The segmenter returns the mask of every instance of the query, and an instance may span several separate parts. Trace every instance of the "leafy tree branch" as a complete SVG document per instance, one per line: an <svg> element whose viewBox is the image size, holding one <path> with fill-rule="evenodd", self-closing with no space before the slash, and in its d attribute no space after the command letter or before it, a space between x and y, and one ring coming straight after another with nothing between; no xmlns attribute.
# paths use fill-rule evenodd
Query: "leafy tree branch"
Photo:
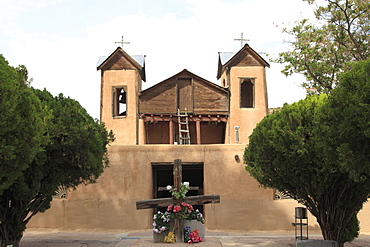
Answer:
<svg viewBox="0 0 370 247"><path fill-rule="evenodd" d="M326 0L327 6L320 6L315 10L316 24L312 24L307 18L300 21L291 29L285 28L282 30L293 37L293 40L289 42L291 50L280 53L278 58L274 61L285 64L285 68L282 72L287 76L297 73L303 74L307 81L301 85L307 89L309 94L316 93L329 93L338 85L338 75L349 68L349 62L365 60L369 57L370 52L369 48L370 34L370 2L359 0ZM314 4L316 0L306 0L309 4Z"/></svg>

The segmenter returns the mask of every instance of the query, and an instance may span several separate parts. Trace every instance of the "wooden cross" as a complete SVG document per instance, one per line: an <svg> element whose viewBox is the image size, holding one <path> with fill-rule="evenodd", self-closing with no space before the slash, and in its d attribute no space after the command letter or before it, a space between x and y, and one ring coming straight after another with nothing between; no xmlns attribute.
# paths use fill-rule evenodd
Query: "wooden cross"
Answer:
<svg viewBox="0 0 370 247"><path fill-rule="evenodd" d="M161 198L159 199L154 199L138 201L136 203L136 209L144 209L162 207L166 207L174 203L175 198ZM184 201L189 204L194 205L202 205L212 203L220 203L220 195L200 195L198 196L192 196L186 197ZM180 159L176 159L174 162L173 174L174 178L174 188L180 189L181 184L182 180L182 167ZM175 229L176 242L183 242L182 235L183 237L183 229ZM193 187L192 189L197 189Z"/></svg>
<svg viewBox="0 0 370 247"><path fill-rule="evenodd" d="M241 32L241 38L239 39L234 39L234 41L241 41L241 47L243 47L244 43L243 45L243 41L251 41L248 39L244 39L243 36L243 32Z"/></svg>
<svg viewBox="0 0 370 247"><path fill-rule="evenodd" d="M117 45L117 43L122 45L120 47L122 48L124 44L130 44L130 42L124 42L123 39L124 36L122 36L122 38L120 42L115 42Z"/></svg>

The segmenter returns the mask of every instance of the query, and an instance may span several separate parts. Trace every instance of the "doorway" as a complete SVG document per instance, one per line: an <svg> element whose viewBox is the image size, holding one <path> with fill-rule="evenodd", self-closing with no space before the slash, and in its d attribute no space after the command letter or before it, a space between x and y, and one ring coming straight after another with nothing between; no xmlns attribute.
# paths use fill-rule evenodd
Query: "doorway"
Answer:
<svg viewBox="0 0 370 247"><path fill-rule="evenodd" d="M173 162L152 162L153 186L153 198L168 198L172 196L167 190L161 191L158 189L161 187L165 187L168 185L174 185L173 176ZM203 162L182 162L182 180L190 183L190 186L198 186L200 190L189 190L186 196L195 196L204 194L204 183L203 185L204 177L203 173L204 171L203 166ZM203 205L193 205L194 209L198 209L203 214ZM167 208L157 208L156 211L163 211Z"/></svg>

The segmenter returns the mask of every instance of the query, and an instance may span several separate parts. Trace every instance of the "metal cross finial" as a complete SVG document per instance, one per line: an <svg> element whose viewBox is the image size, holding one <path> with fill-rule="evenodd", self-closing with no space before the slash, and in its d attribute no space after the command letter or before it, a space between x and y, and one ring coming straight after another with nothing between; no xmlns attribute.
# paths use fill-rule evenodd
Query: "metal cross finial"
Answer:
<svg viewBox="0 0 370 247"><path fill-rule="evenodd" d="M241 47L243 47L244 43L243 45L243 41L251 41L248 39L244 39L243 36L243 32L241 32L241 38L239 39L234 39L234 41L241 41Z"/></svg>
<svg viewBox="0 0 370 247"><path fill-rule="evenodd" d="M124 36L122 36L122 38L120 42L115 42L117 45L117 43L122 45L120 46L122 49L123 45L124 44L130 44L130 42L124 42L123 39Z"/></svg>

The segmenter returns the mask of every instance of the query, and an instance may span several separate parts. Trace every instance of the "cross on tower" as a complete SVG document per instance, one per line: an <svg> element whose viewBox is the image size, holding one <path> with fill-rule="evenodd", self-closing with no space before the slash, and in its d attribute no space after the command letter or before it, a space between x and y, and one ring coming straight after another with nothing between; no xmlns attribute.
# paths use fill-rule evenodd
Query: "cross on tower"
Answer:
<svg viewBox="0 0 370 247"><path fill-rule="evenodd" d="M123 39L124 36L123 35L121 41L117 42L114 43L119 44L121 44L120 48L121 47L122 49L123 45L124 44L130 44L130 42L124 42Z"/></svg>
<svg viewBox="0 0 370 247"><path fill-rule="evenodd" d="M234 39L234 41L241 41L241 47L243 47L244 43L243 45L243 41L251 41L248 39L244 39L243 36L243 32L241 32L241 38L239 39Z"/></svg>
<svg viewBox="0 0 370 247"><path fill-rule="evenodd" d="M173 198L169 198L153 199L138 201L136 203L136 209L144 209L162 207L166 207L173 203L177 199ZM185 198L185 202L192 205L201 205L211 203L220 203L220 195L200 195L198 196L189 196ZM182 165L180 159L176 159L174 162L173 174L174 178L174 186L172 187L179 189L181 185L182 181ZM180 238L184 237L183 236L184 229L177 228L175 230L176 242L181 242L184 240ZM195 188L189 188L192 189L197 189Z"/></svg>

